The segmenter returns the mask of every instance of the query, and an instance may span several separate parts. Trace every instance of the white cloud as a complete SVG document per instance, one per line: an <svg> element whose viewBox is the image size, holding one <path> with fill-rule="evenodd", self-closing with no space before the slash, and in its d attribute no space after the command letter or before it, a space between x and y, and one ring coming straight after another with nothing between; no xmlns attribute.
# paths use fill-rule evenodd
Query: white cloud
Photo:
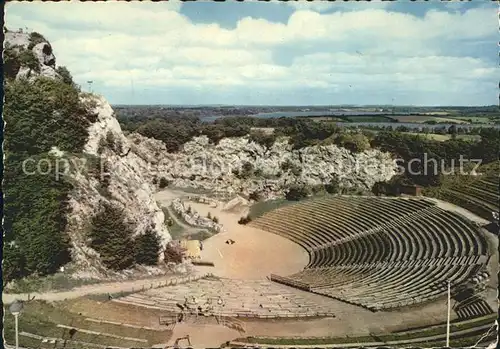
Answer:
<svg viewBox="0 0 500 349"><path fill-rule="evenodd" d="M286 4L298 10L309 10L319 12L324 12L332 9L343 10L357 10L369 8L384 8L390 5L390 1L373 0L371 1L333 1L321 0L309 1L301 0L299 1L288 1Z"/></svg>
<svg viewBox="0 0 500 349"><path fill-rule="evenodd" d="M67 65L78 82L89 80L100 81L103 87L129 86L131 79L137 87L184 87L217 89L222 86L248 87L278 89L302 88L329 89L336 91L355 89L367 91L375 89L401 89L411 91L446 93L461 88L487 88L497 70L479 58L453 56L446 51L463 40L487 41L495 35L496 12L485 8L471 9L461 14L435 11L430 11L423 17L383 10L383 5L363 7L356 11L321 13L330 3L287 3L300 10L295 11L286 24L248 17L241 19L233 30L225 29L216 23L206 24L195 24L179 12L179 2L168 5L155 3L133 4L119 2L113 3L8 3L6 18L8 28L28 27L45 35L51 42L59 65ZM304 54L290 57L291 65L280 66L273 58L277 54L286 55L282 48L290 48Z"/></svg>

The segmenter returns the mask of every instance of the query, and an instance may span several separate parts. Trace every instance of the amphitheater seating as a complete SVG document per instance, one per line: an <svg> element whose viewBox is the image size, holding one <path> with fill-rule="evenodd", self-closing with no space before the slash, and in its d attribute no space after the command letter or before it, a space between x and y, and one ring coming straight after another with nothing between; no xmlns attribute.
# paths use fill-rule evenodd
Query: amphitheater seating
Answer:
<svg viewBox="0 0 500 349"><path fill-rule="evenodd" d="M459 319L464 319L480 317L485 315L492 314L494 311L486 301L482 298L476 295L474 295L467 300L462 301L455 305L454 309L457 314Z"/></svg>
<svg viewBox="0 0 500 349"><path fill-rule="evenodd" d="M447 279L454 286L464 282L477 273L488 262L487 242L480 228L455 212L443 210L430 201L417 198L356 197L333 196L279 208L253 221L251 225L289 238L308 250L310 257L309 265L301 272L287 276L271 275L271 280L355 304L374 310L394 308L428 301L443 295L447 288Z"/></svg>
<svg viewBox="0 0 500 349"><path fill-rule="evenodd" d="M147 308L159 309L171 313L178 313L182 311L188 314L202 316L245 317L270 318L283 318L329 316L334 316L334 311L331 300L309 292L298 290L265 280L252 280L212 279L208 278L185 284L153 289L119 298L111 301ZM300 282L292 282L293 286L298 287ZM179 305L185 307L183 311ZM191 300L195 297L195 303Z"/></svg>
<svg viewBox="0 0 500 349"><path fill-rule="evenodd" d="M488 170L476 179L467 180L463 183L458 180L439 189L437 197L444 200L465 208L474 213L488 220L492 219L491 213L498 210L498 204L500 200L498 171L493 168ZM479 170L480 173L484 171Z"/></svg>

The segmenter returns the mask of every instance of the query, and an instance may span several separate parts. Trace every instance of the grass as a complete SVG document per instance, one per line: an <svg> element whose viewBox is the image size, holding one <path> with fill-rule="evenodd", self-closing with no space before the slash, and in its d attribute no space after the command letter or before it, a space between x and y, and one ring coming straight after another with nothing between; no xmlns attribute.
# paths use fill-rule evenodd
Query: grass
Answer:
<svg viewBox="0 0 500 349"><path fill-rule="evenodd" d="M70 290L74 288L86 285L94 284L102 282L101 280L93 279L75 279L63 273L58 273L42 277L38 276L39 277L32 276L14 281L8 289L4 289L4 293L23 293L44 292L57 290L58 291Z"/></svg>
<svg viewBox="0 0 500 349"><path fill-rule="evenodd" d="M451 136L450 134L441 134L425 133L403 132L405 134L414 135L422 137L430 140L443 141L447 141L453 138ZM472 141L480 141L481 137L478 135L457 135L456 138L457 139Z"/></svg>
<svg viewBox="0 0 500 349"><path fill-rule="evenodd" d="M437 123L454 123L458 124L463 123L467 123L467 121L456 118L446 117L442 117L430 115L397 115L391 117L400 122L415 123L424 123L430 121L434 121Z"/></svg>
<svg viewBox="0 0 500 349"><path fill-rule="evenodd" d="M494 119L493 118L485 117L464 116L460 116L458 117L454 117L454 119L461 120L466 122L477 123L493 123L494 121Z"/></svg>
<svg viewBox="0 0 500 349"><path fill-rule="evenodd" d="M109 295L111 295L111 297L116 299L117 298L125 297L132 294L138 292L136 291L120 291L122 292L117 292L109 294L105 293L101 294L90 294L86 296L86 298L100 302L104 302L109 300Z"/></svg>
<svg viewBox="0 0 500 349"><path fill-rule="evenodd" d="M268 212L272 211L278 208L286 206L298 202L296 201L289 201L283 198L281 199L269 200L265 201L261 201L256 203L251 206L249 212L249 216L254 219L263 215Z"/></svg>
<svg viewBox="0 0 500 349"><path fill-rule="evenodd" d="M410 340L438 335L445 335L446 331L446 324L441 324L417 330L404 331L378 335L372 334L367 336L349 337L332 337L288 338L252 337L240 338L235 341L259 344L274 345L313 345L332 344L355 343L382 342ZM471 320L460 322L452 323L450 327L451 335L456 331L470 329L480 326L489 324L493 325L496 318L496 314L491 315L479 318L475 320ZM474 343L480 337L473 334L467 335L467 338L458 338L452 341L457 344L470 343ZM477 331L482 333L483 331Z"/></svg>
<svg viewBox="0 0 500 349"><path fill-rule="evenodd" d="M24 312L19 316L19 330L45 337L65 339L69 339L102 345L109 346L134 347L149 346L160 343L165 342L172 333L169 331L157 331L146 329L127 327L116 324L98 323L86 321L85 317L65 310L63 306L59 304L53 304L41 301L34 301L25 304ZM6 343L14 343L14 317L6 314L9 312L5 307L6 315L4 319L5 337ZM78 330L71 336L70 329L58 327L57 324L60 324L86 330L110 334L123 337L128 337L142 339L147 341L147 343L125 339L115 338L107 336L90 333L86 333ZM21 346L36 347L40 347L40 341L32 338L21 336L19 338Z"/></svg>
<svg viewBox="0 0 500 349"><path fill-rule="evenodd" d="M345 118L346 121L351 122L396 122L393 118L385 116L380 116L376 115L370 116L366 115L368 116L349 116Z"/></svg>
<svg viewBox="0 0 500 349"><path fill-rule="evenodd" d="M207 239L214 235L214 234L206 230L201 230L198 232L193 234L189 234L188 237L191 240L197 240L202 241Z"/></svg>
<svg viewBox="0 0 500 349"><path fill-rule="evenodd" d="M165 218L164 222L173 240L178 239L182 236L185 231L184 227L180 226L175 220L175 219L171 218L168 209L162 206L162 210L164 214ZM172 225L168 225L168 220L171 219L172 223Z"/></svg>
<svg viewBox="0 0 500 349"><path fill-rule="evenodd" d="M211 195L215 194L211 191L206 189L201 188L185 187L180 187L172 186L167 189L169 189L177 191L181 191L190 194L207 195Z"/></svg>

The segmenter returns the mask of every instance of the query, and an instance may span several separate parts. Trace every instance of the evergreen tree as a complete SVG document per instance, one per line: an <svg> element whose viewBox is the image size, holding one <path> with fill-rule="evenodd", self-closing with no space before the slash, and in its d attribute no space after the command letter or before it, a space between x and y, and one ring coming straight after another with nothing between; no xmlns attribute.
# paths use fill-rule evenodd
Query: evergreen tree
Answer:
<svg viewBox="0 0 500 349"><path fill-rule="evenodd" d="M122 210L115 206L106 202L102 204L100 211L92 218L92 229L90 233L91 242L90 246L96 250L100 254L103 264L110 269L119 270L125 269L132 266L134 262L134 249L132 237L132 230L124 221L125 216Z"/></svg>
<svg viewBox="0 0 500 349"><path fill-rule="evenodd" d="M137 264L150 265L157 265L158 261L158 256L160 249L160 238L155 232L151 230L147 230L144 235L140 235L135 239L134 250L135 261Z"/></svg>

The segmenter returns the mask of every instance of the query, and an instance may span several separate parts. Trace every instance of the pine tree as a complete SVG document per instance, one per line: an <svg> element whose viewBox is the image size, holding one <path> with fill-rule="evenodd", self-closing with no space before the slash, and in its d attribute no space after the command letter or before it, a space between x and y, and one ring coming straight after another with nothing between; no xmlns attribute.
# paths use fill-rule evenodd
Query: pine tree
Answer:
<svg viewBox="0 0 500 349"><path fill-rule="evenodd" d="M101 260L106 267L115 270L120 270L125 269L133 265L134 261L134 250L132 236L132 230L124 221L125 216L121 209L108 203L103 203L101 208L97 215L92 218L92 229L90 233L91 242L90 246L96 250L100 254Z"/></svg>
<svg viewBox="0 0 500 349"><path fill-rule="evenodd" d="M135 261L137 264L150 265L157 265L158 261L158 256L160 249L160 238L155 232L151 230L147 230L144 235L138 236L135 240L134 246L135 250L134 251Z"/></svg>

